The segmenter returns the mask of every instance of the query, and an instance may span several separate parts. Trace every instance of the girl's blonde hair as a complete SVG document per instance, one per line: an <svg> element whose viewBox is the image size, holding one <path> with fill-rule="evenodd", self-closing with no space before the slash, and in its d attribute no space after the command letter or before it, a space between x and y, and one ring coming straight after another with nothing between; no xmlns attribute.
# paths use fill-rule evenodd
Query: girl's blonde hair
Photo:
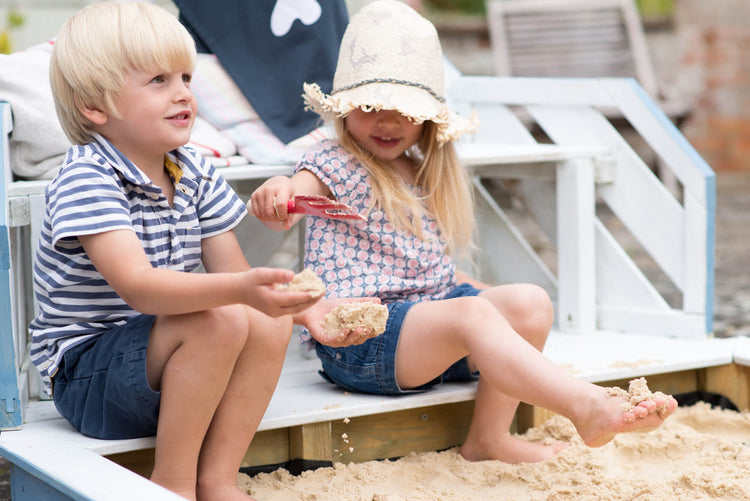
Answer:
<svg viewBox="0 0 750 501"><path fill-rule="evenodd" d="M425 121L422 136L407 153L417 164L415 179L416 186L422 190L423 196L418 197L386 163L377 159L354 140L347 130L345 117L337 117L333 123L341 145L363 164L368 171L372 188L372 208L376 206L384 211L387 218L399 229L409 230L421 238L421 219L426 211L434 217L441 232L447 241L449 255L459 256L472 250L475 225L473 192L467 171L460 163L452 142L439 143L437 139L437 125L430 121Z"/></svg>
<svg viewBox="0 0 750 501"><path fill-rule="evenodd" d="M90 142L93 124L80 112L81 108L95 108L119 117L114 103L124 87L124 74L129 71L161 71L183 69L192 72L196 59L195 44L191 36L173 15L161 8L144 2L122 1L110 1L90 5L82 9L68 19L56 39L50 63L50 80L58 118L67 137L76 145Z"/></svg>

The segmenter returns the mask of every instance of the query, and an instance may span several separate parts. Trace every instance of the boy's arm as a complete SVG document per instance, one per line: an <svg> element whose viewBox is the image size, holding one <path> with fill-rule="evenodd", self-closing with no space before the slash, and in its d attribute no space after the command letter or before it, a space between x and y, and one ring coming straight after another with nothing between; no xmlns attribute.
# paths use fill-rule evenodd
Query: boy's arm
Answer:
<svg viewBox="0 0 750 501"><path fill-rule="evenodd" d="M152 267L135 233L129 230L115 230L107 232L79 237L84 249L99 272L121 298L132 308L143 313L157 315L190 313L230 304L247 304L271 316L297 313L315 303L319 298L312 298L305 292L275 291L273 284L289 282L295 274L290 270L267 268L250 269L243 257L245 270L235 273L189 273ZM216 263L224 257L230 256L230 263L225 268L242 268L242 263L229 250L226 254L212 253L208 267L224 269ZM219 239L207 244L211 247L224 239Z"/></svg>
<svg viewBox="0 0 750 501"><path fill-rule="evenodd" d="M229 230L220 234L210 237L202 239L201 244L201 250L202 262L205 269L209 273L232 272L237 272L249 270L250 268L233 230Z"/></svg>

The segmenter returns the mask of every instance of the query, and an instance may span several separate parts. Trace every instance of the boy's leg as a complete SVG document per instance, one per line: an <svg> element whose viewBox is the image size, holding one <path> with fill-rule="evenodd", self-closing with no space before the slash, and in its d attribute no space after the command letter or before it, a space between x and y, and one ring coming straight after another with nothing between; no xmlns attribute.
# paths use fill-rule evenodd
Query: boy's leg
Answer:
<svg viewBox="0 0 750 501"><path fill-rule="evenodd" d="M276 320L241 305L232 305L194 314L158 317L153 327L147 354L149 384L162 392L156 448L155 466L152 480L190 499L195 499L199 465L204 464L202 448L216 440L213 430L209 441L207 433L214 428L213 421L223 403L231 381L233 389L237 387L236 379L242 376L249 390L249 399L235 404L243 407L244 414L238 417L232 432L236 434L232 442L234 449L230 448L221 462L209 465L213 471L219 471L228 462L235 462L232 478L233 487L242 456L262 416L273 388L269 391L270 379L275 385L291 330L291 320ZM248 347L253 346L254 336L260 332L275 333L278 346L270 346L269 352L258 355L266 364L265 368L278 364L267 374L253 374L254 378L247 377L246 368L238 367L246 363Z"/></svg>
<svg viewBox="0 0 750 501"><path fill-rule="evenodd" d="M248 340L235 365L235 369L217 409L202 448L198 466L198 498L202 501L229 501L233 499L248 499L237 487L237 475L247 449L261 421L278 382L292 331L292 317L272 318L248 308L250 316L250 331Z"/></svg>
<svg viewBox="0 0 750 501"><path fill-rule="evenodd" d="M516 333L509 322L486 297L466 297L417 304L411 308L404 324L396 355L396 375L400 386L404 388L415 387L432 379L457 359L469 355L492 388L511 398L549 409L572 420L585 443L592 446L603 445L619 432L648 430L657 427L677 406L673 399L668 402L660 402L660 413L656 412L656 405L644 404L633 413L626 415L620 406L625 400L606 396L606 389L581 381L548 360L533 346Z"/></svg>

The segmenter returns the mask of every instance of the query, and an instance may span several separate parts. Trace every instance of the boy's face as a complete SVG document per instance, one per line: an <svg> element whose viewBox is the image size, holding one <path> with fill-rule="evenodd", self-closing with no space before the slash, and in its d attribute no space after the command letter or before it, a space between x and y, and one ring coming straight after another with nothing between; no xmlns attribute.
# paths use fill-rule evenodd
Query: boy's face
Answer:
<svg viewBox="0 0 750 501"><path fill-rule="evenodd" d="M96 130L104 136L119 150L140 167L146 167L150 162L163 161L163 154L185 144L189 141L197 110L197 103L190 89L191 73L187 71L151 72L132 70L125 73L125 84L120 96L114 101L120 117L109 115L104 123L97 126Z"/></svg>

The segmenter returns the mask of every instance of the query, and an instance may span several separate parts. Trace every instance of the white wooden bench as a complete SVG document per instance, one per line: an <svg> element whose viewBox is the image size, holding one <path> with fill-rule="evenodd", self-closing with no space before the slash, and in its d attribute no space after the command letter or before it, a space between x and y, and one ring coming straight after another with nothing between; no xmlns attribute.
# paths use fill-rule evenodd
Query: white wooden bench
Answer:
<svg viewBox="0 0 750 501"><path fill-rule="evenodd" d="M649 376L650 387L672 393L719 389L741 406L747 406L747 375L734 358L735 349L747 345L744 339L712 339L714 174L637 83L631 80L568 80L480 77L458 77L448 88L452 107L464 114L475 109L483 123L479 133L460 144L460 155L476 176L480 231L478 277L489 282L530 281L545 287L556 302L557 322L544 353L583 379L596 383L621 384L636 376ZM176 497L146 480L153 458L153 439L102 441L78 435L57 413L51 401L40 399L28 359L26 326L33 309L28 293L31 251L42 205L43 182L11 182L7 157L10 122L9 106L0 103L3 128L0 155L6 173L2 178L0 212L0 323L0 454L11 461L13 500L36 499L113 500L139 498L153 500ZM471 414L475 387L471 384L448 384L428 393L398 397L384 397L344 392L327 383L316 374L320 364L292 345L277 389L244 461L247 466L284 464L294 460L318 462L355 461L400 456L408 452L440 449L462 443ZM556 249L556 272L548 266L479 180L485 176L513 180L513 195L522 200ZM678 307L668 304L600 220L596 203L608 205L675 284L683 299ZM683 200L675 199L600 112L599 106L619 108L683 184ZM291 171L289 166L244 166L222 170L229 180L256 179ZM543 411L523 406L516 417L519 432L547 417ZM538 144L527 128L530 116L556 144Z"/></svg>
<svg viewBox="0 0 750 501"><path fill-rule="evenodd" d="M598 78L607 77L621 78L628 77L635 78L658 103L668 116L679 124L689 115L691 108L689 103L659 81L651 59L641 19L634 0L486 0L488 24L495 74L499 76Z"/></svg>

